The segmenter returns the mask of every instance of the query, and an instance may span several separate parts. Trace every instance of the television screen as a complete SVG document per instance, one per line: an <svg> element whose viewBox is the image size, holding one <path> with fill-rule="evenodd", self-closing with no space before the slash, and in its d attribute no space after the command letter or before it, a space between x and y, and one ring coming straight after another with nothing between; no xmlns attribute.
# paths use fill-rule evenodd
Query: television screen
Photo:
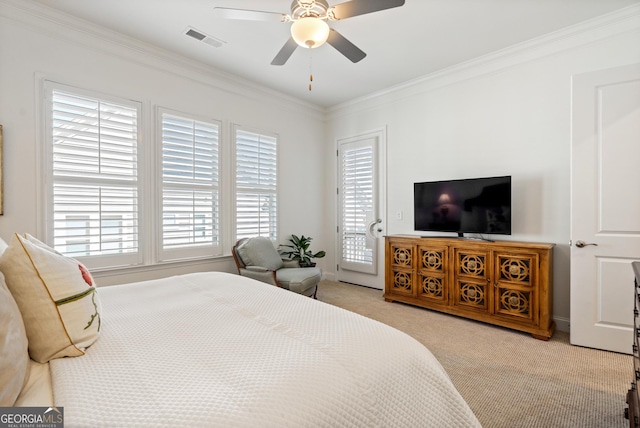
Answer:
<svg viewBox="0 0 640 428"><path fill-rule="evenodd" d="M422 231L457 232L461 237L463 233L496 234L511 235L511 176L481 178L414 183L414 220L415 230Z"/></svg>

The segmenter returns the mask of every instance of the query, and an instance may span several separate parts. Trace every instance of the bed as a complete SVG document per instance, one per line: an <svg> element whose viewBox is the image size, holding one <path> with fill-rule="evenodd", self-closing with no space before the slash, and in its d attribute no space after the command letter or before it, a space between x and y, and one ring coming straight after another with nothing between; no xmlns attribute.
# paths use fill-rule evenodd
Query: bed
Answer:
<svg viewBox="0 0 640 428"><path fill-rule="evenodd" d="M407 335L386 325L328 304L247 278L220 272L183 274L163 279L100 288L89 294L99 297L99 332L90 345L76 347L83 354L73 357L56 357L40 363L28 357L28 372L14 406L63 406L65 427L181 426L268 427L470 427L481 426L438 362L423 345ZM0 269L7 277L8 288L15 297L7 266L4 253L0 259Z"/></svg>

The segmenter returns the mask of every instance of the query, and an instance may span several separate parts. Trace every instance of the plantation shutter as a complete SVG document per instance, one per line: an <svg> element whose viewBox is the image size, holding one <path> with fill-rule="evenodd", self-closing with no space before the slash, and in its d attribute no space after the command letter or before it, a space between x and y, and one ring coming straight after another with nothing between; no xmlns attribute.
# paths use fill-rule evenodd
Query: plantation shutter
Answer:
<svg viewBox="0 0 640 428"><path fill-rule="evenodd" d="M50 94L51 100L48 135L52 144L50 153L52 181L52 193L50 199L51 214L47 220L52 223L49 234L57 251L72 257L121 255L136 255L139 250L138 227L138 135L139 105L129 101L113 102L66 91L52 89Z"/></svg>
<svg viewBox="0 0 640 428"><path fill-rule="evenodd" d="M370 221L370 215L374 210L374 196L373 192L374 178L374 154L372 146L365 146L344 151L342 158L342 182L341 186L342 228L342 260L346 262L373 264L372 251L367 248L367 228Z"/></svg>
<svg viewBox="0 0 640 428"><path fill-rule="evenodd" d="M276 137L236 129L236 238L259 236L267 237L273 240L277 240L277 141Z"/></svg>
<svg viewBox="0 0 640 428"><path fill-rule="evenodd" d="M162 113L162 250L172 250L191 247L210 247L219 246L219 124L191 119L167 113Z"/></svg>

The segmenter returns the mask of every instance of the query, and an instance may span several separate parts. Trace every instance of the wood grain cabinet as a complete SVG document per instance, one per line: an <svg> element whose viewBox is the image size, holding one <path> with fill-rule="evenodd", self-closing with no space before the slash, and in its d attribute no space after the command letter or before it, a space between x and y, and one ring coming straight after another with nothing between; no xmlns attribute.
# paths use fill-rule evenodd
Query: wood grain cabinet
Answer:
<svg viewBox="0 0 640 428"><path fill-rule="evenodd" d="M457 238L437 238L410 236L387 236L386 241L385 300L390 302L397 301L514 329L530 333L537 339L549 340L555 329L555 324L552 318L552 244L503 241L490 242Z"/></svg>

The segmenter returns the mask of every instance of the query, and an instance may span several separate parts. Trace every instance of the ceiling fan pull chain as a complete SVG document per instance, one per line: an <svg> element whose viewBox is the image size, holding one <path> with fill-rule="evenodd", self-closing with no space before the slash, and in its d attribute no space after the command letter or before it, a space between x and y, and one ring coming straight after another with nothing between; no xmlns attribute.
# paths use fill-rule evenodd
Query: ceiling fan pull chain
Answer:
<svg viewBox="0 0 640 428"><path fill-rule="evenodd" d="M309 69L310 74L309 77L309 84L308 88L310 92L312 89L313 76L312 71L312 56L310 52L309 59L310 66Z"/></svg>

